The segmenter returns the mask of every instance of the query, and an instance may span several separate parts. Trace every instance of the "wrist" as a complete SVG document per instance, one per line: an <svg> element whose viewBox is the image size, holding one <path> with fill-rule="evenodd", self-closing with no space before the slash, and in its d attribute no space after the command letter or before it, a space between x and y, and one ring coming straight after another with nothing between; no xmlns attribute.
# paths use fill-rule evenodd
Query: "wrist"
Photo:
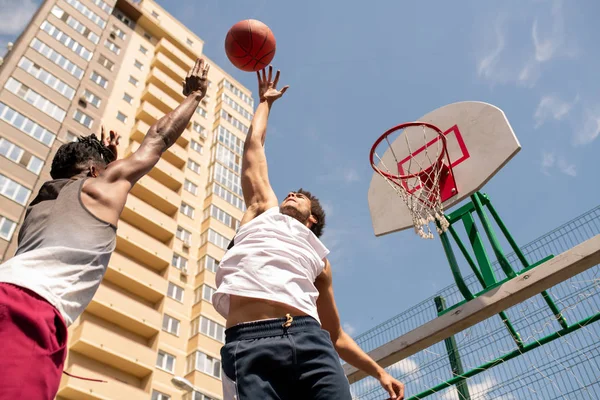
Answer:
<svg viewBox="0 0 600 400"><path fill-rule="evenodd" d="M196 90L198 91L192 91L189 96L194 98L195 100L200 101L205 97L205 94L200 90Z"/></svg>

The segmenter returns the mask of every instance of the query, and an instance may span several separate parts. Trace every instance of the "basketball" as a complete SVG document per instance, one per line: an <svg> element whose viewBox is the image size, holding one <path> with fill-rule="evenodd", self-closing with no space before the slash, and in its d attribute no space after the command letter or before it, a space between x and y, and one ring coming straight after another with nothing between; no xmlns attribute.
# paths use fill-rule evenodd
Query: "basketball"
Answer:
<svg viewBox="0 0 600 400"><path fill-rule="evenodd" d="M271 30L267 25L260 21L251 19L238 22L230 28L227 34L225 42L225 50L228 58L235 67L248 72L261 70L270 64L275 54L276 48L276 40Z"/></svg>

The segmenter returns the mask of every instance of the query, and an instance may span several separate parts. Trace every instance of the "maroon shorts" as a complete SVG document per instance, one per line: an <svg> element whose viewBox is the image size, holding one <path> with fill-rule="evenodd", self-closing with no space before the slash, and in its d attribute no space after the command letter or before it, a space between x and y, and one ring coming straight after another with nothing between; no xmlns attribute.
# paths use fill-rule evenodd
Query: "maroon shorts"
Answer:
<svg viewBox="0 0 600 400"><path fill-rule="evenodd" d="M58 390L67 351L66 347L67 339L67 327L62 317L56 308L32 291L6 283L0 283L0 400L28 399L43 400L50 400L54 399Z"/></svg>

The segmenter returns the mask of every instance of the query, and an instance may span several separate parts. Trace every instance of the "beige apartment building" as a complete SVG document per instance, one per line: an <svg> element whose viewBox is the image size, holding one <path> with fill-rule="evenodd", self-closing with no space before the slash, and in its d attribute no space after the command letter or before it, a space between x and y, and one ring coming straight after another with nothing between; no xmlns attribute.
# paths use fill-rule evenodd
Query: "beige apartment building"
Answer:
<svg viewBox="0 0 600 400"><path fill-rule="evenodd" d="M215 287L215 270L245 211L240 184L241 152L254 108L250 92L211 62L209 92L181 138L166 152L156 167L133 188L118 226L117 247L100 288L84 314L69 328L69 355L64 369L72 374L108 381L104 384L63 376L58 395L58 399L106 399L201 400L222 399L220 349L224 341L224 320L209 302ZM203 49L203 41L151 0L45 0L0 66L0 256L4 261L14 254L18 227L26 207L49 176L51 160L57 148L77 135L99 134L101 124L121 134L120 155L124 157L138 148L151 124L182 102L181 81ZM174 377L185 377L197 390L186 392L171 383Z"/></svg>

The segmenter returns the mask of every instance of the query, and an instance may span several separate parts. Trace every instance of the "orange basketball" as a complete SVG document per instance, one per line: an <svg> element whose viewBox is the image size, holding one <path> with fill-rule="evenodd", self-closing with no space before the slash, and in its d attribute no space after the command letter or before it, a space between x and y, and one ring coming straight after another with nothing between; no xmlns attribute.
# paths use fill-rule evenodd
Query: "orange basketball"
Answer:
<svg viewBox="0 0 600 400"><path fill-rule="evenodd" d="M244 71L255 71L260 70L269 65L275 55L276 47L276 40L270 28L260 21L252 19L247 19L239 22L232 26L227 34L225 42L225 50L228 58L234 66Z"/></svg>

